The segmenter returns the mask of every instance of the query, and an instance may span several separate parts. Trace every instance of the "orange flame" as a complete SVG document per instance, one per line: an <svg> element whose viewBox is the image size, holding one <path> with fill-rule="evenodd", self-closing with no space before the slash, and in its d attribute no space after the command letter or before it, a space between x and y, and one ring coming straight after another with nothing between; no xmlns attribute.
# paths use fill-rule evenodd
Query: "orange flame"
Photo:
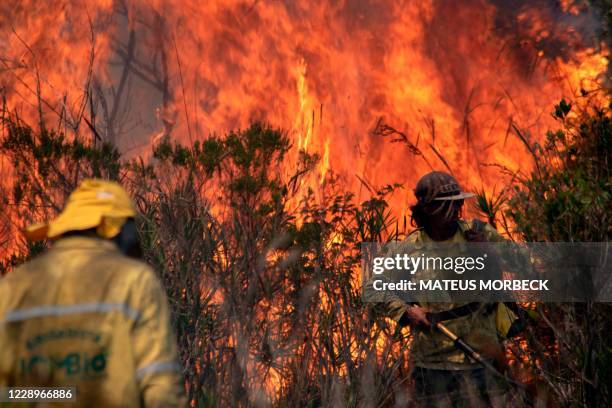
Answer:
<svg viewBox="0 0 612 408"><path fill-rule="evenodd" d="M486 192L503 183L497 165L513 170L528 170L530 160L522 142L511 136L513 124L535 141L555 125L549 113L560 98L579 98L585 92L595 98L606 73L609 52L603 43L584 34L585 11L570 0L563 1L563 18L556 18L553 11L525 3L512 14L503 9L503 3L483 0L403 2L388 0L317 2L301 0L287 2L162 0L62 0L51 3L27 0L0 5L0 85L8 107L34 123L43 117L56 124L58 115L66 119L68 131L87 131L86 120L129 155L147 155L150 145L166 135L184 143L245 126L257 119L288 130L296 153L301 149L321 156L317 175L310 182L315 191L332 171L340 176L346 190L361 193L361 185L356 175L375 187L398 182L411 187L425 171L449 168L467 188L485 186ZM369 131L381 120L407 137L404 141ZM390 203L399 217L412 197L395 196ZM263 387L268 394L279 387L279 373L272 371ZM330 299L322 299L322 308L330 307ZM566 24L575 15L576 27ZM1 167L4 176L11 170Z"/></svg>
<svg viewBox="0 0 612 408"><path fill-rule="evenodd" d="M593 90L606 71L608 50L591 39L583 39L574 28L557 23L552 12L525 5L514 16L515 31L496 26L504 11L487 2L473 0L464 4L424 2L401 6L393 1L322 3L235 2L159 1L65 1L62 8L28 0L0 11L2 70L0 81L10 109L18 109L36 120L39 88L48 115L64 114L83 130L82 116L88 118L86 90L98 100L97 126L129 154L145 154L150 143L166 133L183 142L247 125L251 120L263 120L291 130L295 149L320 154L319 184L331 168L346 179L347 189L358 190L357 174L375 186L396 182L412 185L423 172L449 167L466 185L491 186L500 178L497 171L484 165L493 162L515 170L525 166L526 152L514 138L507 136L510 122L519 125L536 138L554 124L547 113L560 98L580 96L580 89ZM422 152L425 159L411 155L401 144L367 134L379 117L405 134ZM551 55L546 42L557 35L573 47L561 56ZM564 2L562 12L574 16L582 11L572 2ZM404 208L407 197L398 197L393 207Z"/></svg>

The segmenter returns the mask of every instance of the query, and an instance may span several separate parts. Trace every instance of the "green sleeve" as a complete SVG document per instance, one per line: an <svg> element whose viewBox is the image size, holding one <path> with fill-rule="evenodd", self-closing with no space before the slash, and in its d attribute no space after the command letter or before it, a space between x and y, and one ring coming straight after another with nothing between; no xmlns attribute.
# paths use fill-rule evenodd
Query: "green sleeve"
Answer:
<svg viewBox="0 0 612 408"><path fill-rule="evenodd" d="M386 271L381 274L373 274L365 283L363 287L363 298L369 305L376 314L391 318L398 322L409 305L409 300L407 296L403 298L392 292L379 290L374 289L374 282L378 280L385 282L389 282L393 281L390 277L393 271ZM404 241L406 242L395 243L389 244L384 256L394 256L394 254L401 253L402 244L412 244L413 242Z"/></svg>

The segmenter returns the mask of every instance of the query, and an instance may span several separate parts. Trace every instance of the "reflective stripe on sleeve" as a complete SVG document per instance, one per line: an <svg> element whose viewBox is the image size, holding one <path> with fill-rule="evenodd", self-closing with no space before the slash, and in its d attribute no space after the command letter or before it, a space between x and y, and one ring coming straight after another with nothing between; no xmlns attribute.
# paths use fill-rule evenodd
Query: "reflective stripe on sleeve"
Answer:
<svg viewBox="0 0 612 408"><path fill-rule="evenodd" d="M182 369L179 364L175 362L155 362L150 364L136 370L135 375L136 379L140 380L149 374L154 374L162 372L178 372Z"/></svg>
<svg viewBox="0 0 612 408"><path fill-rule="evenodd" d="M82 303L84 304L64 305L54 305L42 306L25 309L19 309L8 312L5 316L4 321L0 321L0 323L8 323L21 321L40 317L55 316L60 316L72 314L87 313L106 313L118 311L122 313L130 319L137 320L139 316L139 311L129 308L126 304L118 303Z"/></svg>

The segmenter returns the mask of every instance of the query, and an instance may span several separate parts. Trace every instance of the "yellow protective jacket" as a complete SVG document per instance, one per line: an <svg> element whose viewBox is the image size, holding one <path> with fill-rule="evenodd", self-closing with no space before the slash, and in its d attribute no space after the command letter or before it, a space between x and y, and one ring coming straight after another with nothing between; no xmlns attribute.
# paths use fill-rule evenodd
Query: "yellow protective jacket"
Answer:
<svg viewBox="0 0 612 408"><path fill-rule="evenodd" d="M177 361L176 345L169 322L169 311L165 293L153 271L143 263L123 255L112 241L97 238L72 236L58 240L48 252L21 266L0 280L0 387L36 386L43 387L73 386L77 388L77 401L68 405L78 407L169 407L186 406L181 383L181 371Z"/></svg>
<svg viewBox="0 0 612 408"><path fill-rule="evenodd" d="M507 334L510 326L517 316L502 303L496 304L482 304L479 309L469 315L443 322L445 326L468 342L472 346L485 355L495 355L503 352L501 342L502 338ZM427 332L416 330L414 334L411 350L411 361L415 366L424 368L444 370L460 370L478 368L479 364L470 360L464 353L455 347L454 343L442 334L436 331ZM375 311L398 322L409 305L402 299L390 291L378 291L374 289L373 284L375 279L374 275L366 284L364 288L364 298L372 303ZM405 253L411 251L414 244L433 242L424 230L417 230L404 241L390 247L390 252ZM419 305L433 312L448 310L461 306L466 303L435 303L419 302ZM471 227L467 222L461 221L457 233L443 243L467 243L463 233ZM506 240L488 223L483 231L486 242L502 242Z"/></svg>

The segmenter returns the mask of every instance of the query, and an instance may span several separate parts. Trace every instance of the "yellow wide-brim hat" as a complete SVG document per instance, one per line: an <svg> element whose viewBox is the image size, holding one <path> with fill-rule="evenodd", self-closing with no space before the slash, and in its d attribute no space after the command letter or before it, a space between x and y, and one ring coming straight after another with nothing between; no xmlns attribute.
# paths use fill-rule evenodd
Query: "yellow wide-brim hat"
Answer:
<svg viewBox="0 0 612 408"><path fill-rule="evenodd" d="M97 234L101 237L110 239L117 235L128 218L135 217L137 213L134 205L127 192L117 183L105 180L95 179L85 179L69 196L65 207L55 220L44 223L37 223L26 228L25 234L28 239L33 241L56 238L68 232L86 230L96 228Z"/></svg>

